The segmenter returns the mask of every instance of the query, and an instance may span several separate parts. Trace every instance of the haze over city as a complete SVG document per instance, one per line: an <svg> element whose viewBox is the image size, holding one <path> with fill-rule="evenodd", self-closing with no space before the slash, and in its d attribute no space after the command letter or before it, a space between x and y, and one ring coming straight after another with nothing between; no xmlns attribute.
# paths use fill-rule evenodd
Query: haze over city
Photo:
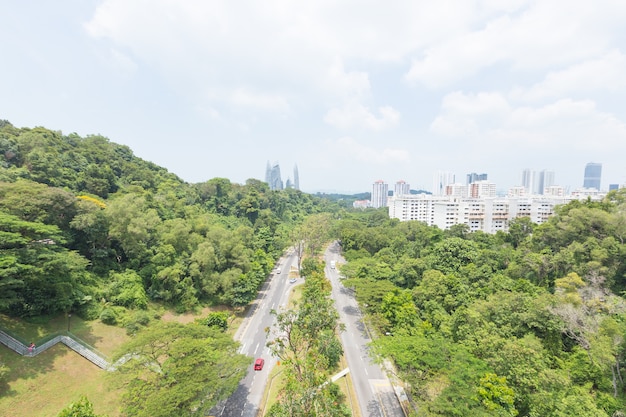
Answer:
<svg viewBox="0 0 626 417"><path fill-rule="evenodd" d="M250 178L264 179L267 161L276 161L288 171L297 163L303 192L370 192L373 180L407 181L413 189L431 190L434 171L451 171L462 181L469 172L487 173L500 190L520 184L523 169L554 171L556 184L572 189L583 186L583 169L588 162L602 163L602 188L626 182L626 109L622 103L626 88L626 3L606 0L592 2L555 0L494 2L486 1L312 2L144 1L108 0L5 2L0 18L0 35L4 41L0 72L3 83L0 116L18 127L42 126L67 133L100 134L131 148L136 155L164 167L189 182L200 182L219 176L241 183Z"/></svg>

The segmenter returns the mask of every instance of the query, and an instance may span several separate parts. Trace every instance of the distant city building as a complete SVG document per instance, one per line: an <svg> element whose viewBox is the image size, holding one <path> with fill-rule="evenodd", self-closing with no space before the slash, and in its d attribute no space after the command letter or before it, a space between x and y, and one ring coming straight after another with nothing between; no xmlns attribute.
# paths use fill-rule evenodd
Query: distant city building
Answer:
<svg viewBox="0 0 626 417"><path fill-rule="evenodd" d="M268 160L266 171L265 182L268 183L270 190L283 190L283 183L281 177L280 168L278 162L275 162L274 165L270 165L270 163Z"/></svg>
<svg viewBox="0 0 626 417"><path fill-rule="evenodd" d="M618 190L620 188L619 185L620 184L609 184L609 191Z"/></svg>
<svg viewBox="0 0 626 417"><path fill-rule="evenodd" d="M509 197L524 197L528 195L528 192L525 186L517 186L509 189L507 195Z"/></svg>
<svg viewBox="0 0 626 417"><path fill-rule="evenodd" d="M445 195L446 186L455 183L455 176L452 172L444 171L439 171L434 174L433 180L433 184L432 193L437 196Z"/></svg>
<svg viewBox="0 0 626 417"><path fill-rule="evenodd" d="M522 175L521 185L525 188L526 192L527 195L534 194L535 194L535 173L534 171L527 168L523 170Z"/></svg>
<svg viewBox="0 0 626 417"><path fill-rule="evenodd" d="M293 185L290 179L291 178L287 178L287 179L285 183L285 188L288 189L293 188Z"/></svg>
<svg viewBox="0 0 626 417"><path fill-rule="evenodd" d="M410 193L410 185L403 180L400 180L395 183L394 190L394 196L407 195L411 194Z"/></svg>
<svg viewBox="0 0 626 417"><path fill-rule="evenodd" d="M545 169L539 172L527 168L523 170L521 184L526 190L526 195L543 195L545 188L554 185L555 177L554 171L546 170Z"/></svg>
<svg viewBox="0 0 626 417"><path fill-rule="evenodd" d="M300 190L299 178L299 174L297 165L298 164L294 165L294 181L293 185L296 190Z"/></svg>
<svg viewBox="0 0 626 417"><path fill-rule="evenodd" d="M483 181L477 181L469 185L470 188L469 192L469 196L473 198L479 198L496 197L496 184L489 181L485 180Z"/></svg>
<svg viewBox="0 0 626 417"><path fill-rule="evenodd" d="M584 177L583 188L593 188L597 190L600 190L601 181L602 165L601 163L589 163L585 165Z"/></svg>
<svg viewBox="0 0 626 417"><path fill-rule="evenodd" d="M603 196L600 192L593 195L588 192L569 196L538 196L497 198L493 197L481 198L442 196L434 196L425 194L405 196L390 197L388 203L390 217L405 221L420 221L430 226L436 226L442 229L448 229L452 226L458 224L468 225L471 231L482 231L488 233L495 233L499 231L508 231L509 224L514 219L521 217L528 217L533 223L541 224L547 221L549 217L553 215L555 206L565 204L573 200L591 198L599 201ZM557 188L548 187L549 191Z"/></svg>
<svg viewBox="0 0 626 417"><path fill-rule="evenodd" d="M468 185L478 181L484 181L488 180L488 175L485 173L480 174L474 173L469 173L471 174L467 174L467 180L466 184Z"/></svg>
<svg viewBox="0 0 626 417"><path fill-rule="evenodd" d="M447 196L463 197L467 197L469 193L469 185L454 183L456 184L450 184L445 187L445 190L444 195Z"/></svg>
<svg viewBox="0 0 626 417"><path fill-rule="evenodd" d="M564 187L552 185L553 186L546 187L543 194L544 196L559 197L563 197L566 195Z"/></svg>
<svg viewBox="0 0 626 417"><path fill-rule="evenodd" d="M371 203L371 207L376 208L385 207L387 206L388 190L388 184L381 180L379 180L374 183L372 188Z"/></svg>
<svg viewBox="0 0 626 417"><path fill-rule="evenodd" d="M595 199L605 195L605 193L601 193L597 188L593 187L589 188L580 188L572 191L570 195L573 199L583 199L590 198Z"/></svg>
<svg viewBox="0 0 626 417"><path fill-rule="evenodd" d="M538 194L545 194L545 189L554 185L555 179L555 175L554 171L543 170L539 172L538 181L538 186L537 188Z"/></svg>
<svg viewBox="0 0 626 417"><path fill-rule="evenodd" d="M371 202L368 200L357 200L353 202L353 208L363 209L367 208L371 206Z"/></svg>

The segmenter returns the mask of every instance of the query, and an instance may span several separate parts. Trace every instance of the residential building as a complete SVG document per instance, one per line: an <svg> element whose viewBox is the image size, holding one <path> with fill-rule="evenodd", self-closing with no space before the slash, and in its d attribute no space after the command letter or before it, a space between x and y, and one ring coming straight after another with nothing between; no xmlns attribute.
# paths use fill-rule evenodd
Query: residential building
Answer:
<svg viewBox="0 0 626 417"><path fill-rule="evenodd" d="M381 180L377 180L379 181L374 182L372 189L371 202L371 206L375 208L385 207L387 206L388 188L388 184Z"/></svg>
<svg viewBox="0 0 626 417"><path fill-rule="evenodd" d="M403 180L400 180L395 183L394 187L394 191L393 195L396 196L405 195L409 195L410 193L410 185Z"/></svg>
<svg viewBox="0 0 626 417"><path fill-rule="evenodd" d="M469 196L475 198L479 198L496 197L496 184L492 182L484 180L485 181L477 181L469 185L470 189L469 192Z"/></svg>
<svg viewBox="0 0 626 417"><path fill-rule="evenodd" d="M450 184L445 187L445 190L444 195L446 196L463 197L467 197L469 192L468 189L469 191L468 185L456 183L454 184Z"/></svg>
<svg viewBox="0 0 626 417"><path fill-rule="evenodd" d="M436 226L442 229L447 229L456 224L467 224L472 232L480 230L487 233L506 232L512 220L521 217L528 217L533 223L541 224L547 221L550 216L554 214L554 208L558 205L567 204L570 200L591 198L598 201L604 196L599 193L591 194L589 189L584 193L568 196L558 195L563 187L547 187L555 195L513 196L500 198L491 196L478 198L450 196L434 196L425 194L390 197L388 203L390 217L405 221L420 221L430 226Z"/></svg>

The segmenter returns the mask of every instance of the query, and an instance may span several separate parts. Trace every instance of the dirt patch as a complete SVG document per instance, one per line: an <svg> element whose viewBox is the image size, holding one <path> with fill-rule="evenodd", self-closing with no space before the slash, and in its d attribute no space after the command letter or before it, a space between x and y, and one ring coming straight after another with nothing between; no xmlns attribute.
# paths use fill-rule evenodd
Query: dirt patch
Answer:
<svg viewBox="0 0 626 417"><path fill-rule="evenodd" d="M219 311L219 309L206 307L197 313L187 313L177 314L171 311L167 311L162 315L161 319L166 322L177 322L182 324L186 324L194 322L197 319L205 317L211 312L215 311Z"/></svg>

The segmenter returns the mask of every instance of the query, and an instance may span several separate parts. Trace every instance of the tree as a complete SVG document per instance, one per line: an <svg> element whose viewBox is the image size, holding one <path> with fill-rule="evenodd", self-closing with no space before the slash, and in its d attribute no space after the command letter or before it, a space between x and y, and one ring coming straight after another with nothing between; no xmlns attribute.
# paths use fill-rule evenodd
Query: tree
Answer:
<svg viewBox="0 0 626 417"><path fill-rule="evenodd" d="M233 393L252 359L238 353L238 344L232 340L230 336L218 329L195 323L186 326L176 323L161 323L138 332L134 339L127 343L114 360L127 359L119 368L122 375L121 381L126 390L123 396L124 412L128 415L141 417L203 416L220 400L226 398Z"/></svg>
<svg viewBox="0 0 626 417"><path fill-rule="evenodd" d="M93 409L93 405L87 398L83 396L78 401L74 402L69 405L59 413L57 417L107 417L102 415L96 415Z"/></svg>

